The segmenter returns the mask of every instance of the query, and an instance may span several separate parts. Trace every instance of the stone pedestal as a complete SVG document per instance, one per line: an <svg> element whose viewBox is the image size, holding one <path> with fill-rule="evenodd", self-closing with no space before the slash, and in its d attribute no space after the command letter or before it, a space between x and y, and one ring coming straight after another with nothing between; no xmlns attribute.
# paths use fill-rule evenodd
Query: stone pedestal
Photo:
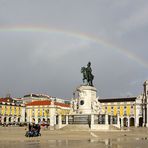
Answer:
<svg viewBox="0 0 148 148"><path fill-rule="evenodd" d="M85 86L84 85L80 86L78 89L77 87L78 97L78 113L81 114L92 114L93 112L93 102L96 101L96 93L97 91L95 87L89 86Z"/></svg>

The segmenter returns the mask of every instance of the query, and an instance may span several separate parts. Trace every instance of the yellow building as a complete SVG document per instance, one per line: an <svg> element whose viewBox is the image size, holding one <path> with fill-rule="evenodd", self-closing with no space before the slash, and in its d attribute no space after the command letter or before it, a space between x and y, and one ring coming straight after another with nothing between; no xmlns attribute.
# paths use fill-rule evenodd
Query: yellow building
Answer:
<svg viewBox="0 0 148 148"><path fill-rule="evenodd" d="M54 126L56 123L56 119L58 115L68 115L70 111L70 105L68 104L61 103L53 101L45 100L41 100L43 101L34 101L27 104L26 105L26 110L27 122L35 122L36 124L41 122L43 121L47 122L50 126Z"/></svg>
<svg viewBox="0 0 148 148"><path fill-rule="evenodd" d="M118 116L120 121L120 125L121 127L124 126L128 127L133 126L142 126L143 119L142 116L142 108L141 104L142 100L142 96L141 95L137 97L118 98L101 99L97 100L101 103L103 109L106 114L110 115L112 124L116 124L117 120L117 116ZM139 103L137 102L140 101Z"/></svg>
<svg viewBox="0 0 148 148"><path fill-rule="evenodd" d="M17 105L14 103L9 99L6 98L2 99L1 97L0 102L0 124L8 124L6 125L17 124L23 123L25 122L24 118L25 120L24 116L25 118L25 106L21 105Z"/></svg>

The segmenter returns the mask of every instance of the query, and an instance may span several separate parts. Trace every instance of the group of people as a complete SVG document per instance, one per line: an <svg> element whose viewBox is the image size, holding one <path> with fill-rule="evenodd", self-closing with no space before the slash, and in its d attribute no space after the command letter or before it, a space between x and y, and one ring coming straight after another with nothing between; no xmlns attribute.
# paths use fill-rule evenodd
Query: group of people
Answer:
<svg viewBox="0 0 148 148"><path fill-rule="evenodd" d="M31 123L33 124L29 123L28 128L28 130L25 135L27 137L34 137L41 136L40 130L41 128L39 124Z"/></svg>
<svg viewBox="0 0 148 148"><path fill-rule="evenodd" d="M29 131L38 130L36 131L40 132L40 125L38 124L32 123L32 126L29 122L29 129L28 127Z"/></svg>

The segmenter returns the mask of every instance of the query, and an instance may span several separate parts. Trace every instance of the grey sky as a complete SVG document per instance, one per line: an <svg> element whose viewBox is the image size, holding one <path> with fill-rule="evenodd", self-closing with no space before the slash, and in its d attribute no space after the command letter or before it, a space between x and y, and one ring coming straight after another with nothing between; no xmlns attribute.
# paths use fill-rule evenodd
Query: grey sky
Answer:
<svg viewBox="0 0 148 148"><path fill-rule="evenodd" d="M82 75L80 71L81 66L86 66L88 61L92 62L93 73L95 76L94 82L95 86L98 90L98 96L103 97L118 97L138 95L142 92L142 85L145 80L148 79L148 52L147 48L148 30L148 0L126 0L122 1L116 0L52 0L0 0L0 85L0 96L2 97L9 93L15 97L21 97L26 94L33 92L34 93L44 93L53 96L64 98L71 98L74 90L78 85L82 84Z"/></svg>

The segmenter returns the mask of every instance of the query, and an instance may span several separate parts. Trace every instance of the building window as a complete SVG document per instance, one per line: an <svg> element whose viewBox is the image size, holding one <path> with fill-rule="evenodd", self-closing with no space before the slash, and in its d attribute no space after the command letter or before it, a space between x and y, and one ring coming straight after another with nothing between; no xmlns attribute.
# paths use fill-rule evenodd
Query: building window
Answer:
<svg viewBox="0 0 148 148"><path fill-rule="evenodd" d="M81 100L80 103L80 105L84 105L84 100Z"/></svg>

